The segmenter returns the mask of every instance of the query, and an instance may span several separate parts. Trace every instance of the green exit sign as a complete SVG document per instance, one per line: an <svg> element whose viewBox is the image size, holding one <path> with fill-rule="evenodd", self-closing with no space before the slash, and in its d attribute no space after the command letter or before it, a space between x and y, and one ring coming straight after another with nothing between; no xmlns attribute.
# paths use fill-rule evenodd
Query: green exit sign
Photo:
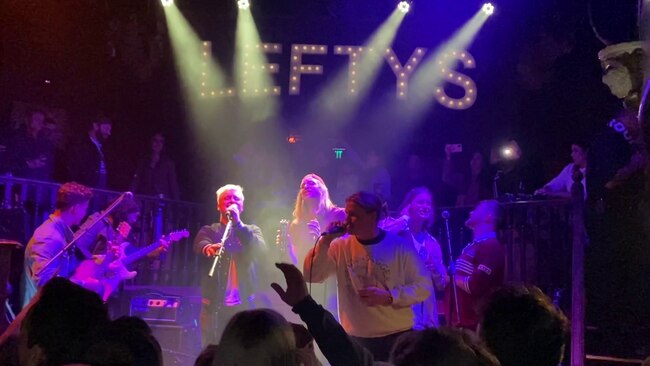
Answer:
<svg viewBox="0 0 650 366"><path fill-rule="evenodd" d="M342 159L343 156L343 152L345 151L345 148L333 148L333 150L335 153L335 159Z"/></svg>

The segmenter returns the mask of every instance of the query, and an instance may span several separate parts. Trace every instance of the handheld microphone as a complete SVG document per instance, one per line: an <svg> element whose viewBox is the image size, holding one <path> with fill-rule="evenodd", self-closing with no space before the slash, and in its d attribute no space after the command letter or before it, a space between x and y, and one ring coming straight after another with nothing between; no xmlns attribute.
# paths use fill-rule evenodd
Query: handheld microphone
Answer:
<svg viewBox="0 0 650 366"><path fill-rule="evenodd" d="M321 233L321 236L331 235L343 233L347 230L347 226L337 226L328 231L325 231Z"/></svg>
<svg viewBox="0 0 650 366"><path fill-rule="evenodd" d="M226 213L225 214L227 218L229 221L233 221L232 211L231 213L231 211L237 208L237 206L236 204L232 204L226 209Z"/></svg>

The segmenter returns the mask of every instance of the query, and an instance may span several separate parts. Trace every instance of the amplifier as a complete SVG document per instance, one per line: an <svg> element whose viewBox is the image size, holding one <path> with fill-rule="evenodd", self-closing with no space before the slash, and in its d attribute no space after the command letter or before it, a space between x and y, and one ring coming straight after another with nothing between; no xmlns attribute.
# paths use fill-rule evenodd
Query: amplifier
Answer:
<svg viewBox="0 0 650 366"><path fill-rule="evenodd" d="M156 293L152 293L141 296L136 296L132 297L130 307L130 315L140 317L146 321L165 322L175 323L178 319L179 313L181 306L181 298L174 296L167 296Z"/></svg>

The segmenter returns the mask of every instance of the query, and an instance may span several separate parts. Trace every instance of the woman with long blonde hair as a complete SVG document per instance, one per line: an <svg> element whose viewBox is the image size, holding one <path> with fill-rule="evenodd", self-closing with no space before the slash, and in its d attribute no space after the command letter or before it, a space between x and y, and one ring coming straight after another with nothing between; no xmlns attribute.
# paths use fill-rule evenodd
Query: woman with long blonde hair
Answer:
<svg viewBox="0 0 650 366"><path fill-rule="evenodd" d="M317 175L312 173L306 175L302 178L297 196L293 213L293 219L289 226L290 243L293 249L298 267L302 265L309 251L320 236L323 229L333 222L345 220L346 216L344 209L336 206L330 199L329 191L323 179ZM337 312L336 281L332 278L321 284L314 284L312 288L312 297L335 315Z"/></svg>
<svg viewBox="0 0 650 366"><path fill-rule="evenodd" d="M429 273L434 290L428 299L412 306L415 315L414 324L414 329L421 329L439 326L435 289L439 291L445 289L447 276L443 261L441 248L438 242L428 231L432 224L435 211L432 192L427 187L417 187L410 190L399 208L401 216L397 218L387 218L380 223L380 227L387 231L395 233L401 236L406 240L413 244Z"/></svg>

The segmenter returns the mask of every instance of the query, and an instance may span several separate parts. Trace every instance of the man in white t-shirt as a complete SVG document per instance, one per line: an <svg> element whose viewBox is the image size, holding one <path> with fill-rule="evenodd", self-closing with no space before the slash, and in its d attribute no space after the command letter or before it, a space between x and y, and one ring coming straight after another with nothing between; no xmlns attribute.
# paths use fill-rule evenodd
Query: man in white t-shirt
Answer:
<svg viewBox="0 0 650 366"><path fill-rule="evenodd" d="M346 199L346 222L333 222L305 259L303 272L308 282L321 282L332 275L336 275L339 304L339 316L342 326L350 336L373 353L375 360L387 361L393 344L399 336L412 329L414 315L410 306L426 299L432 290L430 279L413 246L397 235L389 233L377 227L382 211L382 202L376 195L366 192L359 192Z"/></svg>

